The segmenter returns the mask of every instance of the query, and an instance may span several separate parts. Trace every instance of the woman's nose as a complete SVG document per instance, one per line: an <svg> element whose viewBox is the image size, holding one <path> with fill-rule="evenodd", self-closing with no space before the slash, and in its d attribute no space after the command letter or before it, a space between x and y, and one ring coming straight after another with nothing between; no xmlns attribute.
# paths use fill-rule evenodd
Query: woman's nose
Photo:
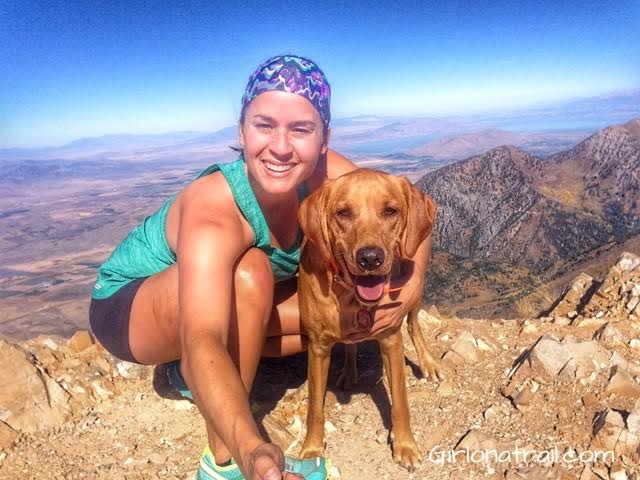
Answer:
<svg viewBox="0 0 640 480"><path fill-rule="evenodd" d="M283 129L276 129L273 133L270 145L270 149L274 155L281 157L290 155L292 152L292 148L287 131Z"/></svg>

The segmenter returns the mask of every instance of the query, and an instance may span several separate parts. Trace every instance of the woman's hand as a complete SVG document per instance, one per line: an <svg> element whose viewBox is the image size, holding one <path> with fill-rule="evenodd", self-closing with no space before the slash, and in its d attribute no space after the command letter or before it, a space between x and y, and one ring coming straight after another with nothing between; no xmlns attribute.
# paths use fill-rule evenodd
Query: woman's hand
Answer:
<svg viewBox="0 0 640 480"><path fill-rule="evenodd" d="M244 468L248 480L303 480L302 477L292 473L283 473L284 467L284 456L281 449L274 444L264 443L254 449L249 455Z"/></svg>
<svg viewBox="0 0 640 480"><path fill-rule="evenodd" d="M404 318L415 304L418 298L422 298L423 279L414 274L414 265L412 261L399 277L392 278L390 288L391 291L385 294L378 305L373 310L373 323L369 332L369 337L379 337L396 330L400 327ZM397 288L401 289L398 291L392 291Z"/></svg>
<svg viewBox="0 0 640 480"><path fill-rule="evenodd" d="M404 318L415 304L422 301L424 278L427 266L431 243L430 235L423 241L414 257L403 261L400 275L391 278L389 292L385 293L377 306L371 309L372 320L370 328L350 334L347 338L354 343L381 337L399 328Z"/></svg>

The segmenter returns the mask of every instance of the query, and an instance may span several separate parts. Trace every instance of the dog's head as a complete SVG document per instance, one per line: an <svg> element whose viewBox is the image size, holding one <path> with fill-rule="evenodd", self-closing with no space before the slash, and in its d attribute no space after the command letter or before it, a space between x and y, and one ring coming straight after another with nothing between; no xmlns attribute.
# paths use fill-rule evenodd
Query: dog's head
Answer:
<svg viewBox="0 0 640 480"><path fill-rule="evenodd" d="M398 258L412 258L421 243L430 234L435 217L436 208L432 199L412 185L407 179L368 169L357 169L334 180L326 182L303 202L298 213L299 222L307 238L328 259L333 258L349 278L358 296L360 302L366 305L372 305L378 302L384 293L384 286L389 281L394 261Z"/></svg>

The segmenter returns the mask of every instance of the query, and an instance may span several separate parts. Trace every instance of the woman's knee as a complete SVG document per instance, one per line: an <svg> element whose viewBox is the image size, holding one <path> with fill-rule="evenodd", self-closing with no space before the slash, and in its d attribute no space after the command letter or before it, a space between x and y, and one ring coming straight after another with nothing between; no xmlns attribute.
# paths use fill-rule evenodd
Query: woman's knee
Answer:
<svg viewBox="0 0 640 480"><path fill-rule="evenodd" d="M268 297L270 303L272 303L274 284L273 272L270 261L266 254L257 248L251 248L239 259L234 272L234 286L236 291L236 295L240 294L242 296L247 295L251 297L255 295L262 297Z"/></svg>

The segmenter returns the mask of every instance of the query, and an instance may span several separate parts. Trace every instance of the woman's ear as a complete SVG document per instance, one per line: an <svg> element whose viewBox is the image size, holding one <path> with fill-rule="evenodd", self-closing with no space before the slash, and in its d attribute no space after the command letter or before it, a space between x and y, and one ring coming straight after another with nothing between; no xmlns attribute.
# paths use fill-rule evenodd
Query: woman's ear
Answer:
<svg viewBox="0 0 640 480"><path fill-rule="evenodd" d="M323 142L321 148L321 154L324 155L327 153L328 149L329 140L331 135L331 129L328 127L324 129L323 134Z"/></svg>
<svg viewBox="0 0 640 480"><path fill-rule="evenodd" d="M319 250L324 258L328 260L332 256L326 216L326 193L328 186L325 184L314 192L303 201L298 211L298 221L305 235L306 239L316 246Z"/></svg>
<svg viewBox="0 0 640 480"><path fill-rule="evenodd" d="M436 206L434 201L426 194L420 190L403 177L400 179L406 203L405 227L401 239L401 244L402 254L404 258L412 258L420 245L428 236L431 233L436 214Z"/></svg>

